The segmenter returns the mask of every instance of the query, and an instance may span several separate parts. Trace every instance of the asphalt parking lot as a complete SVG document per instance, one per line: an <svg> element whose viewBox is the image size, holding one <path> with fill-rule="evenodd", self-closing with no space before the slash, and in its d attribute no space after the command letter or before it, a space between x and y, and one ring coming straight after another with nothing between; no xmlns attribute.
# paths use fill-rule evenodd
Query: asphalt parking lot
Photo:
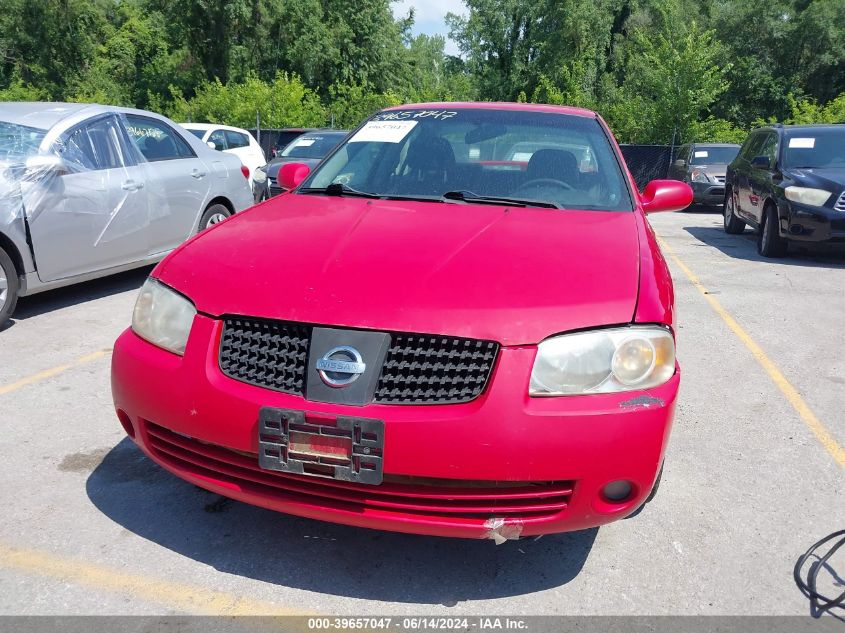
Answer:
<svg viewBox="0 0 845 633"><path fill-rule="evenodd" d="M0 479L0 614L168 614L173 613L456 614L807 614L809 605L791 580L794 561L811 543L845 525L844 323L845 253L798 253L785 260L762 260L755 251L754 235L724 235L719 214L701 211L652 216L652 224L664 243L675 281L679 317L678 350L683 372L682 389L662 485L656 500L635 517L599 529L498 545L488 541L460 541L391 534L314 522L229 502L178 480L147 460L124 435L111 406L108 353L115 338L128 324L135 295L149 269L21 300L14 323L0 334Z"/></svg>

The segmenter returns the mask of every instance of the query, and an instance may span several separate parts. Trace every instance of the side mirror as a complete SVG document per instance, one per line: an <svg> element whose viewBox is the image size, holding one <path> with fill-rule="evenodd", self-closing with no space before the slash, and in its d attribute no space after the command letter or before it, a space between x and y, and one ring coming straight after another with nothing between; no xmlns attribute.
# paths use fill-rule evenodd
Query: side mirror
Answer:
<svg viewBox="0 0 845 633"><path fill-rule="evenodd" d="M682 159L678 159L674 161L674 166L678 168L685 168L687 164L686 160Z"/></svg>
<svg viewBox="0 0 845 633"><path fill-rule="evenodd" d="M215 143L211 141L207 141L206 144L206 145L212 149L216 150L217 149Z"/></svg>
<svg viewBox="0 0 845 633"><path fill-rule="evenodd" d="M680 181L668 180L652 180L645 188L641 196L641 201L644 212L648 214L657 212L672 211L679 211L689 206L693 200L693 192L689 185Z"/></svg>
<svg viewBox="0 0 845 633"><path fill-rule="evenodd" d="M291 190L295 188L305 180L310 173L310 168L307 164L301 163L287 163L282 166L278 175L278 182L285 190Z"/></svg>
<svg viewBox="0 0 845 633"><path fill-rule="evenodd" d="M56 176L60 176L70 173L71 169L64 159L54 154L37 154L27 158L26 163L26 170L28 174L38 177L48 174Z"/></svg>
<svg viewBox="0 0 845 633"><path fill-rule="evenodd" d="M753 167L763 169L765 170L770 168L771 164L770 158L767 156L760 155L762 156L757 156L752 159L751 164Z"/></svg>

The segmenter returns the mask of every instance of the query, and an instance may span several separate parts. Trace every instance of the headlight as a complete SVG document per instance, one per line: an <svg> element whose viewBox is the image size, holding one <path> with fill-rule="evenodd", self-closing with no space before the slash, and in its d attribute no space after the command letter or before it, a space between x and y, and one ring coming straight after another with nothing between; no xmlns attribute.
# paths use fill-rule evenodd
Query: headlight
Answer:
<svg viewBox="0 0 845 633"><path fill-rule="evenodd" d="M555 336L540 343L532 371L529 392L530 396L552 396L607 393L646 389L665 384L675 373L675 348L673 336L669 330L658 326L632 326Z"/></svg>
<svg viewBox="0 0 845 633"><path fill-rule="evenodd" d="M821 189L790 186L785 189L785 195L788 200L812 206L821 206L825 204L832 194L832 192Z"/></svg>
<svg viewBox="0 0 845 633"><path fill-rule="evenodd" d="M155 345L177 354L183 355L196 311L195 307L189 300L153 278L148 278L141 290L135 305L132 322L132 328L136 334Z"/></svg>
<svg viewBox="0 0 845 633"><path fill-rule="evenodd" d="M698 182L702 182L706 183L709 182L709 178L706 172L702 170L696 170L691 171L691 181Z"/></svg>
<svg viewBox="0 0 845 633"><path fill-rule="evenodd" d="M262 183L266 181L267 179L266 165L256 169L253 174L253 179L257 182Z"/></svg>

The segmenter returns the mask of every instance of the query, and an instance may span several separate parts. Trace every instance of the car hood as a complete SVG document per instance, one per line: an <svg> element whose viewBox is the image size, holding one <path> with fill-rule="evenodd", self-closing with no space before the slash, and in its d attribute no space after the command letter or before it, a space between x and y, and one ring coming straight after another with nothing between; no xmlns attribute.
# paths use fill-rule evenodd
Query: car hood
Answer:
<svg viewBox="0 0 845 633"><path fill-rule="evenodd" d="M707 165L693 165L690 171L695 170L703 171L709 175L720 176L725 176L727 169L727 164L709 164Z"/></svg>
<svg viewBox="0 0 845 633"><path fill-rule="evenodd" d="M837 194L845 185L845 168L836 167L830 168L796 169L787 170L792 179L801 186L827 189Z"/></svg>
<svg viewBox="0 0 845 633"><path fill-rule="evenodd" d="M639 247L635 213L513 208L497 206L354 199L295 194L285 195L233 217L174 252L153 274L193 300L199 311L214 316L234 314L336 326L450 335L495 340L505 345L534 344L555 333L583 328L631 322L636 308L639 276Z"/></svg>

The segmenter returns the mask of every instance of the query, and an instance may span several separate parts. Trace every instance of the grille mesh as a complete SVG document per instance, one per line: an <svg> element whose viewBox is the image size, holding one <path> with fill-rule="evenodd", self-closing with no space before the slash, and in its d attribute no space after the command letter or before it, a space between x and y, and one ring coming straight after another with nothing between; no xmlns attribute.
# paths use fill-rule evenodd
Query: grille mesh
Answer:
<svg viewBox="0 0 845 633"><path fill-rule="evenodd" d="M219 355L219 364L223 373L234 379L286 393L301 394L304 388L307 356L312 328L303 325L274 321L240 318L226 318L224 322Z"/></svg>
<svg viewBox="0 0 845 633"><path fill-rule="evenodd" d="M461 338L391 332L391 343L373 397L374 402L400 404L447 404L468 402L476 398L484 391L499 349L496 342ZM309 325L241 317L226 317L224 321L219 353L219 365L223 373L233 379L281 392L304 396L310 339L312 329Z"/></svg>
<svg viewBox="0 0 845 633"><path fill-rule="evenodd" d="M437 403L441 404L467 402L479 396L484 389L498 351L498 346L495 342L447 337L407 334L392 334L392 342L376 390L374 399L378 402L406 404Z"/></svg>

